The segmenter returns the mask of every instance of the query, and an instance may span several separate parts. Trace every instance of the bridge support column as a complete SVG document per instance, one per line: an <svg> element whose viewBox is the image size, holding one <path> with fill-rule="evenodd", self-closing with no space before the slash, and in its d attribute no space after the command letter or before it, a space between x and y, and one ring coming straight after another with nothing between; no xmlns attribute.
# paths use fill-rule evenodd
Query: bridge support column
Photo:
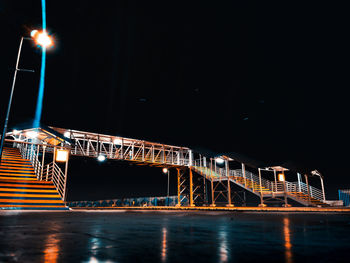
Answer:
<svg viewBox="0 0 350 263"><path fill-rule="evenodd" d="M180 169L177 169L177 194L178 202L177 206L179 206L180 208L181 204L181 187L180 189L181 184L180 179L181 175L180 173Z"/></svg>
<svg viewBox="0 0 350 263"><path fill-rule="evenodd" d="M283 181L284 195L284 207L288 207L292 206L288 204L287 197L287 192L286 183L287 182Z"/></svg>
<svg viewBox="0 0 350 263"><path fill-rule="evenodd" d="M191 167L189 167L190 179L190 206L192 207L196 205L194 205L193 194L193 175Z"/></svg>
<svg viewBox="0 0 350 263"><path fill-rule="evenodd" d="M310 189L309 186L308 178L307 174L303 175L305 176L306 184L307 185L308 199L309 203L311 203Z"/></svg>
<svg viewBox="0 0 350 263"><path fill-rule="evenodd" d="M246 174L245 165L246 164L242 163L242 173L244 180L244 186L246 187L247 186L246 179Z"/></svg>
<svg viewBox="0 0 350 263"><path fill-rule="evenodd" d="M225 162L226 166L226 170L227 184L227 198L228 202L227 206L233 206L231 198L231 192L229 172L229 163L227 159Z"/></svg>
<svg viewBox="0 0 350 263"><path fill-rule="evenodd" d="M262 169L258 168L259 177L259 181L260 195L260 202L259 207L266 207L266 204L264 204L263 199L262 185L261 174L261 170Z"/></svg>
<svg viewBox="0 0 350 263"><path fill-rule="evenodd" d="M215 207L216 206L215 203L214 191L213 174L213 166L212 164L213 160L214 159L210 158L210 163L211 179L210 178L211 186L211 206Z"/></svg>
<svg viewBox="0 0 350 263"><path fill-rule="evenodd" d="M274 178L275 190L273 191L277 192L277 180L276 175L276 171L274 168L273 172L274 174Z"/></svg>

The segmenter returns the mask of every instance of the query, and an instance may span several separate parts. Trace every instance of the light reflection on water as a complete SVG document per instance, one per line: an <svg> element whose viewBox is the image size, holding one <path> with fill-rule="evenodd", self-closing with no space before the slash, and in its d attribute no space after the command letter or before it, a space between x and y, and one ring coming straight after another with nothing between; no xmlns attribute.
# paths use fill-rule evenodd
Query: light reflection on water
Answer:
<svg viewBox="0 0 350 263"><path fill-rule="evenodd" d="M220 263L233 262L271 261L271 254L274 262L294 263L299 262L342 262L342 256L346 256L350 239L350 216L332 215L252 214L204 213L91 213L76 212L78 213L31 213L0 216L0 262L87 262L91 263L100 262L110 263L115 262L216 262ZM47 222L54 222L53 227Z"/></svg>
<svg viewBox="0 0 350 263"><path fill-rule="evenodd" d="M288 217L284 217L283 220L283 230L285 242L284 247L285 245L285 253L286 263L293 263L292 252L291 236L290 231L290 222Z"/></svg>
<svg viewBox="0 0 350 263"><path fill-rule="evenodd" d="M167 230L164 226L162 229L162 243L161 256L162 262L166 262L167 250Z"/></svg>
<svg viewBox="0 0 350 263"><path fill-rule="evenodd" d="M49 234L45 242L44 253L44 262L49 263L56 263L59 255L59 246L60 240L57 233L53 233L55 234Z"/></svg>
<svg viewBox="0 0 350 263"><path fill-rule="evenodd" d="M223 263L228 262L229 255L229 251L227 241L227 233L225 229L225 227L223 227L223 228L219 230L219 257L220 261L218 262Z"/></svg>

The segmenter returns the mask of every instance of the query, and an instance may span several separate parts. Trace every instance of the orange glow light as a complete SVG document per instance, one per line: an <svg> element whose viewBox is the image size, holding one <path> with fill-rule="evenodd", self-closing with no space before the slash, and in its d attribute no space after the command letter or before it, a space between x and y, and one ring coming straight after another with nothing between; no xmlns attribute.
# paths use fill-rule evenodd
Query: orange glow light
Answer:
<svg viewBox="0 0 350 263"><path fill-rule="evenodd" d="M285 181L285 177L284 174L280 173L279 175L278 173L278 180L282 182Z"/></svg>
<svg viewBox="0 0 350 263"><path fill-rule="evenodd" d="M51 37L46 33L48 32L43 31L33 30L31 33L32 38L33 38L36 43L37 44L45 48L47 48L53 45L53 41Z"/></svg>
<svg viewBox="0 0 350 263"><path fill-rule="evenodd" d="M69 155L69 151L68 150L58 149L56 151L56 156L55 160L58 162L67 162L68 160Z"/></svg>

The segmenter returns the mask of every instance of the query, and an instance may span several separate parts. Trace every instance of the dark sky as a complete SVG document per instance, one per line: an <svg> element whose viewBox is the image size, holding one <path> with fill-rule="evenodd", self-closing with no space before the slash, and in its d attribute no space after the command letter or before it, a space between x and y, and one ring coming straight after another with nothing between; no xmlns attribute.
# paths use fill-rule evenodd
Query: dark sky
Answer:
<svg viewBox="0 0 350 263"><path fill-rule="evenodd" d="M55 37L55 48L48 52L44 106L42 122L48 125L131 137L219 152L237 152L267 162L292 162L301 167L320 170L324 175L327 189L335 199L337 189L350 187L347 168L348 120L348 100L346 96L349 54L348 21L344 6L319 1L312 3L249 1L238 3L230 1L47 1L47 28ZM7 0L0 2L1 45L0 78L1 91L0 100L1 126L4 118L20 37L41 25L41 1ZM35 69L37 73L19 73L10 122L12 125L33 118L39 79L40 51L28 40L23 47L21 67Z"/></svg>

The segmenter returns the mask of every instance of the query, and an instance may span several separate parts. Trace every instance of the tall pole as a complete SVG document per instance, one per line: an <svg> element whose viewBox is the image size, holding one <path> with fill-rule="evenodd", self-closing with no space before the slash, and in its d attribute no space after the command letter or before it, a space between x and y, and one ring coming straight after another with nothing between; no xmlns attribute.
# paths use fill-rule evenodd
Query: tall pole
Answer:
<svg viewBox="0 0 350 263"><path fill-rule="evenodd" d="M244 186L247 187L246 179L246 175L245 164L244 163L240 164L242 165L242 172L244 180Z"/></svg>
<svg viewBox="0 0 350 263"><path fill-rule="evenodd" d="M311 203L310 188L309 189L308 175L307 174L303 175L305 176L306 183L307 185L308 199L309 203Z"/></svg>
<svg viewBox="0 0 350 263"><path fill-rule="evenodd" d="M169 199L169 168L167 172L168 177L167 188L167 196Z"/></svg>
<svg viewBox="0 0 350 263"><path fill-rule="evenodd" d="M229 170L229 161L227 160L225 160L226 168L227 185L227 196L228 204L226 205L230 206L234 206L232 205L231 196L231 189L230 185Z"/></svg>
<svg viewBox="0 0 350 263"><path fill-rule="evenodd" d="M178 206L181 206L181 198L180 193L181 195L180 182L180 169L177 168L177 190L178 194L177 192L178 196Z"/></svg>
<svg viewBox="0 0 350 263"><path fill-rule="evenodd" d="M194 205L193 196L193 176L191 167L189 167L190 179L190 206L196 206Z"/></svg>
<svg viewBox="0 0 350 263"><path fill-rule="evenodd" d="M320 174L319 178L320 177L321 184L322 194L323 201L324 203L326 199L325 196L324 184L322 176Z"/></svg>
<svg viewBox="0 0 350 263"><path fill-rule="evenodd" d="M261 170L262 169L258 168L259 177L260 193L260 200L261 202L259 206L260 206L264 207L265 205L263 201L263 197L262 186L261 174Z"/></svg>
<svg viewBox="0 0 350 263"><path fill-rule="evenodd" d="M23 43L24 37L21 37L20 43L17 56L16 66L13 79L11 91L7 109L4 126L3 131L1 138L0 147L0 162L2 157L3 147L4 141L7 130L9 116L11 107L14 90L15 86L17 73L19 69L18 67Z"/></svg>

